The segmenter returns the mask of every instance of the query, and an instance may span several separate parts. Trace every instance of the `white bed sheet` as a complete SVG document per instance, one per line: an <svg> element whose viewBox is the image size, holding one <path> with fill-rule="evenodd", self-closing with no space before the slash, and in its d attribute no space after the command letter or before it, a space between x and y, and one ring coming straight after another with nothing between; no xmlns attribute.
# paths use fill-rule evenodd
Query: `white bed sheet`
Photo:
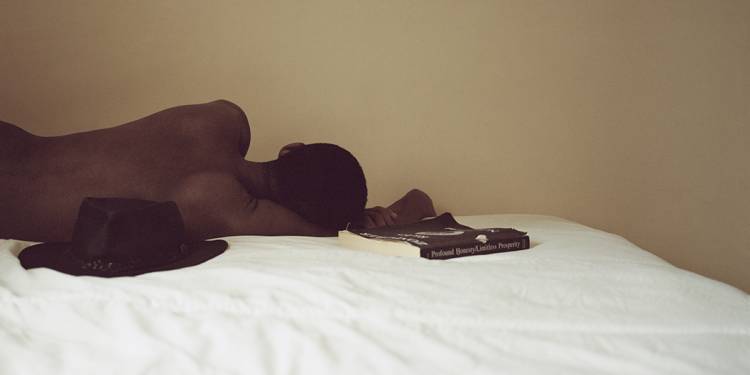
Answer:
<svg viewBox="0 0 750 375"><path fill-rule="evenodd" d="M737 288L676 268L620 237L555 217L528 215L459 216L458 221L474 227L505 226L530 232L532 250L438 261L384 256L340 248L334 238L241 236L225 238L231 245L225 254L193 268L114 279L73 277L45 269L23 270L16 255L30 243L0 239L0 374L368 374L750 374L750 297Z"/></svg>

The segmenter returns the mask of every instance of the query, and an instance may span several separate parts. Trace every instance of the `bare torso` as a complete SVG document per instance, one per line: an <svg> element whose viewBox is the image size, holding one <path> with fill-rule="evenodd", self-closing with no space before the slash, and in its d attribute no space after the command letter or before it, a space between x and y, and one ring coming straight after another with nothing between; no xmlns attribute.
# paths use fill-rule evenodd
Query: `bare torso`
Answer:
<svg viewBox="0 0 750 375"><path fill-rule="evenodd" d="M33 241L70 241L80 203L84 197L119 197L176 202L182 214L188 238L193 240L234 235L276 235L335 236L337 231L305 221L302 217L271 199L269 188L258 175L258 164L244 160L250 141L250 128L244 113L239 107L227 101L221 100L209 103L174 107L116 127L55 137L39 137L0 120L0 239L17 239ZM435 214L431 199L423 192L413 189L386 209L378 206L364 211L365 224L369 226L409 223ZM396 219L391 218L390 213L398 214Z"/></svg>
<svg viewBox="0 0 750 375"><path fill-rule="evenodd" d="M0 237L40 241L69 241L81 200L85 197L127 197L160 201L175 200L180 207L190 238L204 238L220 234L212 225L211 218L221 213L211 211L212 204L203 201L213 196L222 196L224 201L234 200L238 206L248 202L247 192L239 181L238 169L243 162L250 140L249 124L240 108L224 100L211 103L174 107L117 127L56 137L38 137L9 124L0 123Z"/></svg>

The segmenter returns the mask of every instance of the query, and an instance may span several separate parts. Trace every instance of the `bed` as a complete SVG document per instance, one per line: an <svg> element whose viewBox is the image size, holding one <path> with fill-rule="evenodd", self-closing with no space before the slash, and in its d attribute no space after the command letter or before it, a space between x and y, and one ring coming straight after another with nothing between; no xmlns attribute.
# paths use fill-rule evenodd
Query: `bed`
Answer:
<svg viewBox="0 0 750 375"><path fill-rule="evenodd" d="M750 374L750 296L735 288L675 267L621 237L560 218L532 215L457 216L460 223L476 227L513 227L528 232L533 242L530 250L438 261L385 256L341 248L334 238L239 236L224 238L231 244L226 253L197 267L114 279L70 276L46 269L23 270L16 257L29 242L0 239L0 374L70 374L95 373L134 374L488 374Z"/></svg>

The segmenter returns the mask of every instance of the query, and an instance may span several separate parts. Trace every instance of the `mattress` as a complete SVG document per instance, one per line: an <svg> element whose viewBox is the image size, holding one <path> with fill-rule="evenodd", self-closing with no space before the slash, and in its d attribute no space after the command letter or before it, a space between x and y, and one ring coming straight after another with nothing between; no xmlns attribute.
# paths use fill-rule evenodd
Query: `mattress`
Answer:
<svg viewBox="0 0 750 375"><path fill-rule="evenodd" d="M113 279L68 276L48 269L23 270L16 256L29 242L0 239L0 374L69 374L96 373L127 374L680 374L750 374L750 296L736 288L675 267L621 237L560 218L530 215L457 216L458 222L475 227L512 227L529 233L533 247L528 250L439 261L378 255L339 247L335 238L241 236L225 238L231 245L225 254L192 268Z"/></svg>

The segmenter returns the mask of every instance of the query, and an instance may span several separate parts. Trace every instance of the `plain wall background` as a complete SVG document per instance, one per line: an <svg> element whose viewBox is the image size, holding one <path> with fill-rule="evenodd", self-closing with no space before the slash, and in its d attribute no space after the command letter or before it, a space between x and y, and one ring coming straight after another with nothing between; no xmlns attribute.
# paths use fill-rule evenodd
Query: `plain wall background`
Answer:
<svg viewBox="0 0 750 375"><path fill-rule="evenodd" d="M272 160L280 146L294 141L339 143L357 154L368 177L371 205L389 203L413 186L431 194L439 209L462 215L492 213L536 213L560 216L621 235L681 267L750 290L750 170L746 165L750 158L750 2L742 1L251 1L20 1L0 3L0 118L40 135L55 135L119 125L170 106L226 98L244 107L252 124L253 138L249 160Z"/></svg>

